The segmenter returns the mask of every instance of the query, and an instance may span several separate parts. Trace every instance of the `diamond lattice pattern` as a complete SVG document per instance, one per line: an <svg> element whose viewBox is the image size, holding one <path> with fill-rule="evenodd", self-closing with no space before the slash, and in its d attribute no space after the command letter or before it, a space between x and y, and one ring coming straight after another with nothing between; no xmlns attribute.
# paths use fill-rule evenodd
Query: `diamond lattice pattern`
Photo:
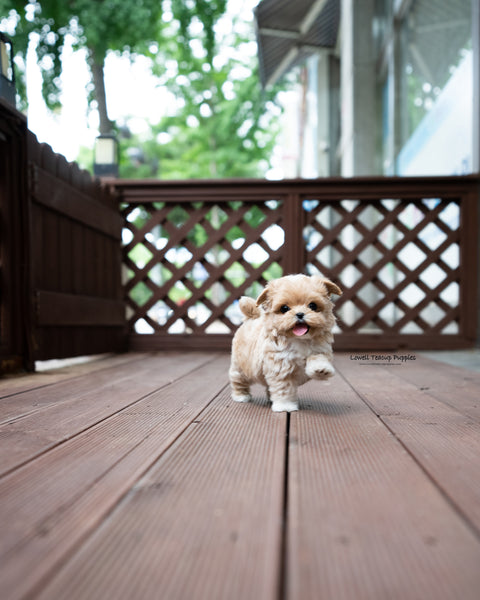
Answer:
<svg viewBox="0 0 480 600"><path fill-rule="evenodd" d="M243 295L256 296L267 280L282 276L281 260L284 240L284 231L281 225L281 201L269 200L261 203L233 202L204 203L200 202L129 204L123 207L126 226L123 237L124 249L125 282L130 330L137 333L232 333L241 321L238 299Z"/></svg>
<svg viewBox="0 0 480 600"><path fill-rule="evenodd" d="M304 201L305 220L304 235L307 254L307 272L323 274L344 286L345 293L337 302L338 327L342 332L408 334L457 334L459 330L459 231L460 211L458 201L446 199L384 200L367 201L349 200L322 203L311 199Z"/></svg>

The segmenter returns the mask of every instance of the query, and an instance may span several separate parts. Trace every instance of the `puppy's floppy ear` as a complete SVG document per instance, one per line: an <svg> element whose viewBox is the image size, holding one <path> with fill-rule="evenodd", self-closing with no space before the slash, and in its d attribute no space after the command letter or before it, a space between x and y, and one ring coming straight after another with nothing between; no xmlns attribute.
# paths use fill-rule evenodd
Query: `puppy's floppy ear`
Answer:
<svg viewBox="0 0 480 600"><path fill-rule="evenodd" d="M267 286L261 293L258 297L256 301L256 305L259 306L267 302L269 291Z"/></svg>
<svg viewBox="0 0 480 600"><path fill-rule="evenodd" d="M312 277L314 278L315 282L321 284L326 288L329 295L334 294L340 296L342 295L342 290L334 283L327 279L317 276Z"/></svg>
<svg viewBox="0 0 480 600"><path fill-rule="evenodd" d="M244 316L250 319L254 319L259 317L261 313L254 299L248 297L242 296L239 301L239 305L240 309Z"/></svg>
<svg viewBox="0 0 480 600"><path fill-rule="evenodd" d="M258 297L256 301L256 305L258 306L262 305L269 306L271 303L271 298L272 286L273 288L272 282L271 282L267 284L267 285Z"/></svg>
<svg viewBox="0 0 480 600"><path fill-rule="evenodd" d="M327 290L330 295L333 294L340 296L341 296L343 292L342 291L337 285L329 280L324 280L324 284L327 289Z"/></svg>

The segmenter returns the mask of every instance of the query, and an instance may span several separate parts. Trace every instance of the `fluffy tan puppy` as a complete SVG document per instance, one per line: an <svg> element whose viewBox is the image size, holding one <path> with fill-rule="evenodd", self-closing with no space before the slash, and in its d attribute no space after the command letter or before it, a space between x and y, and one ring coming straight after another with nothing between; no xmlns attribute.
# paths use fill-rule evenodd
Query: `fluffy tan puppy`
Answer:
<svg viewBox="0 0 480 600"><path fill-rule="evenodd" d="M233 400L240 402L251 401L250 384L259 383L266 386L268 396L272 403L272 410L276 412L289 412L298 410L297 387L312 379L326 380L335 373L331 363L332 357L333 327L335 323L331 294L342 295L340 288L329 280L316 276L291 275L269 282L256 301L246 297L240 298L240 307L246 318L235 334L232 345L231 367L229 371Z"/></svg>

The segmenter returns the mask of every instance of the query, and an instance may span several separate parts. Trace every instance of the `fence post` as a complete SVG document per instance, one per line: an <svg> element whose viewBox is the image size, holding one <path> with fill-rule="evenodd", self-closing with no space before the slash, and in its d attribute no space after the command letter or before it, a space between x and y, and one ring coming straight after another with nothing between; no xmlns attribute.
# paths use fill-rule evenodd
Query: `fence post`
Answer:
<svg viewBox="0 0 480 600"><path fill-rule="evenodd" d="M1 213L0 250L1 266L0 275L1 279L0 312L0 373L16 371L22 369L33 370L30 336L31 312L30 299L28 225L27 158L26 142L27 128L25 116L0 100L0 209Z"/></svg>
<svg viewBox="0 0 480 600"><path fill-rule="evenodd" d="M283 269L284 275L299 273L303 273L305 269L306 257L306 251L303 238L304 218L304 214L301 197L298 193L290 193L285 197L284 204L284 227L285 237L283 259Z"/></svg>
<svg viewBox="0 0 480 600"><path fill-rule="evenodd" d="M466 338L474 342L476 347L480 347L480 278L478 274L478 270L480 263L480 216L479 212L480 196L480 183L477 178L471 185L463 200L463 224L462 228L463 242L461 246L462 255L461 261L463 276L463 281L461 302L463 307L461 324Z"/></svg>

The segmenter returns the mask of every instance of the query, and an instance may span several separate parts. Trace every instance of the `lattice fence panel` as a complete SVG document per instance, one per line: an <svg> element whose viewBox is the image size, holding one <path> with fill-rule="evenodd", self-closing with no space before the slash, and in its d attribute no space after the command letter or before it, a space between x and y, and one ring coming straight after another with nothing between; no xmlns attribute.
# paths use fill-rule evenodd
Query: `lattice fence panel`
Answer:
<svg viewBox="0 0 480 600"><path fill-rule="evenodd" d="M454 178L389 178L270 182L253 180L244 182L119 182L118 187L125 225L123 237L124 279L131 348L142 350L165 348L226 349L242 318L237 301L244 294L255 298L268 280L293 272L319 273L340 284L345 294L336 300L337 328L334 345L338 349L361 350L397 348L458 348L472 346L477 336L477 323L478 181L472 177Z"/></svg>
<svg viewBox="0 0 480 600"><path fill-rule="evenodd" d="M461 269L460 258L460 201L455 199L420 198L412 199L318 201L314 199L304 200L305 221L304 232L307 255L306 271L311 274L320 272L340 284L346 292L337 302L338 329L343 333L384 335L391 338L408 335L455 335L459 334Z"/></svg>
<svg viewBox="0 0 480 600"><path fill-rule="evenodd" d="M212 334L232 334L242 320L237 300L243 295L256 296L267 280L281 276L284 272L281 265L285 235L282 222L282 200L268 200L260 202L226 201L212 202L161 202L124 204L122 208L126 226L124 233L124 275L130 333L145 334L192 334L196 336Z"/></svg>

